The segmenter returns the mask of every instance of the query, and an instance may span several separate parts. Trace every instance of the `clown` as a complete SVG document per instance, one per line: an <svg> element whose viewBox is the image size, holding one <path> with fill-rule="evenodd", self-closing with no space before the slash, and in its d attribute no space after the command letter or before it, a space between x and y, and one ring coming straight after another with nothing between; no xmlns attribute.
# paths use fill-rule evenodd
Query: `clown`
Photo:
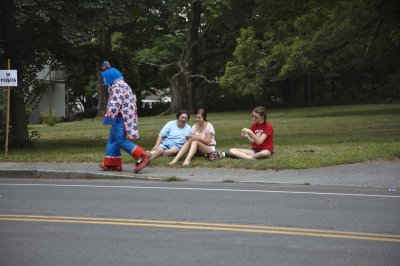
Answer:
<svg viewBox="0 0 400 266"><path fill-rule="evenodd" d="M111 67L108 61L104 61L102 67L102 71L100 75L105 85L108 86L108 92L109 94L107 108L103 120L103 125L111 125L111 127L105 154L103 161L99 166L103 171L122 171L122 167L121 148L137 160L140 159L140 163L134 168L135 173L139 173L144 167L148 165L149 155L145 152L143 148L128 140L129 139L135 141L139 138L137 109L136 102L136 97L133 93L129 85L125 82L121 72L115 68Z"/></svg>

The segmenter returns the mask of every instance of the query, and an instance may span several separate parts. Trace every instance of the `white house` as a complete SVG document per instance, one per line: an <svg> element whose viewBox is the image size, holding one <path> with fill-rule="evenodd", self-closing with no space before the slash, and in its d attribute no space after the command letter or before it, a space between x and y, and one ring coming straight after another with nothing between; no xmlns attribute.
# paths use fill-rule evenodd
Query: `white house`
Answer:
<svg viewBox="0 0 400 266"><path fill-rule="evenodd" d="M167 103L171 102L171 97L167 95L169 93L169 89L166 89L168 90L162 92L160 91L155 94L151 94L149 95L143 94L142 97L142 108L147 109L145 108L151 109L154 107L152 106L158 103Z"/></svg>
<svg viewBox="0 0 400 266"><path fill-rule="evenodd" d="M42 71L37 74L40 85L30 87L30 94L26 100L26 108L31 111L29 119L30 123L35 124L40 122L40 116L44 116L53 115L59 118L66 116L66 77L64 69L60 68L56 69L52 69L50 66L46 65Z"/></svg>

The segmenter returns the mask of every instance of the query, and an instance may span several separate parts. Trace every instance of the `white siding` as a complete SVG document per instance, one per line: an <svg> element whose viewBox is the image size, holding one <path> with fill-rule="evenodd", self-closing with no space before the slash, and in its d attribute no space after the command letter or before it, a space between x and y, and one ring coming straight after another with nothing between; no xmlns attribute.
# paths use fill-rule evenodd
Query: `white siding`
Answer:
<svg viewBox="0 0 400 266"><path fill-rule="evenodd" d="M50 86L53 88L47 90L43 96L37 107L32 113L30 119L30 123L39 123L40 114L52 114L59 118L67 116L66 115L65 90L65 83L54 83Z"/></svg>
<svg viewBox="0 0 400 266"><path fill-rule="evenodd" d="M66 109L65 86L65 73L63 69L54 69L49 73L50 67L47 65L43 66L43 70L38 73L37 74L38 79L45 81L46 85L46 92L37 106L33 111L29 119L31 123L39 123L40 114L45 115L51 114L60 118L66 116Z"/></svg>

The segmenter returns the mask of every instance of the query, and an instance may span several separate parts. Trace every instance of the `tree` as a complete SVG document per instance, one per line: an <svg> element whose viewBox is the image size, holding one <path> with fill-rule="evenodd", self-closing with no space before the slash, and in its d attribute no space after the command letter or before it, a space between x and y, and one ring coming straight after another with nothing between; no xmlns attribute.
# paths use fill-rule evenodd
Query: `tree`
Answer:
<svg viewBox="0 0 400 266"><path fill-rule="evenodd" d="M23 60L21 57L19 52L21 48L18 45L21 39L18 34L17 13L13 0L2 0L1 3L0 10L2 10L0 14L2 27L1 28L2 38L1 38L3 46L1 57L1 61L4 68L8 58L11 62L11 69L17 69L19 76L19 87L14 88L11 93L11 104L10 108L11 116L11 133L10 144L13 145L18 144L23 145L28 142L28 137L27 118L25 113L24 94L22 89L28 78L29 81L29 69L23 70L22 68L23 64Z"/></svg>
<svg viewBox="0 0 400 266"><path fill-rule="evenodd" d="M357 1L353 0L317 2L304 0L294 6L291 1L259 1L252 23L243 28L234 53L234 59L228 62L226 66L226 71L221 81L224 87L239 91L243 94L264 93L280 98L287 103L297 101L349 101L375 99L377 90L373 94L370 86L382 89L384 77L398 71L399 67L393 67L399 56L398 47L392 40L396 34L399 23L399 7L392 1ZM375 50L371 54L371 46ZM384 62L379 58L386 58ZM386 74L383 69L388 70ZM390 54L391 58L386 57Z"/></svg>
<svg viewBox="0 0 400 266"><path fill-rule="evenodd" d="M89 68L97 78L100 62L101 48L108 45L99 46L94 42L100 34L101 30L105 29L104 25L125 25L133 19L129 14L132 10L132 6L140 6L132 1L114 0L103 1L95 0L82 2L75 0L70 1L26 0L15 1L9 0L1 0L0 15L2 21L0 28L1 36L0 41L1 61L3 65L7 58L11 59L12 68L17 69L19 78L19 87L12 90L11 105L11 145L25 145L28 141L27 119L24 100L30 86L36 78L36 74L45 64L56 65L63 63L72 75L79 69L84 69L83 73L87 73ZM120 16L110 16L114 12L119 12ZM80 80L76 77L75 81L79 84ZM73 83L69 84L74 87Z"/></svg>
<svg viewBox="0 0 400 266"><path fill-rule="evenodd" d="M230 47L228 40L232 31L237 32L239 25L235 21L242 19L246 20L250 13L237 11L242 7L242 11L247 11L246 6L252 6L253 1L225 1L211 0L207 1L193 0L187 10L186 16L187 18L186 39L184 48L178 63L179 71L170 80L170 86L172 90L172 98L170 112L176 112L182 108L193 111L195 107L195 95L199 85L199 81L204 81L208 83L217 83L217 81L210 80L206 75L198 72L200 66L205 64L210 59L222 54L229 55ZM228 24L223 26L222 21ZM229 29L225 33L223 29ZM204 73L207 68L203 69Z"/></svg>
<svg viewBox="0 0 400 266"><path fill-rule="evenodd" d="M217 77L222 71L226 60L233 48L233 40L242 22L248 20L254 1L247 1L195 0L188 3L184 1L167 2L160 12L161 16L167 18L157 26L161 29L149 44L136 52L137 58L141 64L146 65L150 68L158 68L158 76L161 71L163 76L169 76L169 86L172 96L171 107L164 113L176 112L184 107L192 111L196 106L196 94L199 90L202 83L217 84Z"/></svg>

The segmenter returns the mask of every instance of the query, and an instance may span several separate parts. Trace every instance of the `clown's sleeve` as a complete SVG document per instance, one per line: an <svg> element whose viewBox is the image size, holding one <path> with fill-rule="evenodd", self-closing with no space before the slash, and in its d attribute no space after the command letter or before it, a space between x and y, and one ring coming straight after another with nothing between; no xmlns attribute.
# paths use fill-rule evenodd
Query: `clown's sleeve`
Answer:
<svg viewBox="0 0 400 266"><path fill-rule="evenodd" d="M122 103L118 93L118 89L116 86L112 85L109 90L109 95L106 112L103 118L103 124L106 125L114 125L116 122L117 117L121 109L121 105Z"/></svg>

